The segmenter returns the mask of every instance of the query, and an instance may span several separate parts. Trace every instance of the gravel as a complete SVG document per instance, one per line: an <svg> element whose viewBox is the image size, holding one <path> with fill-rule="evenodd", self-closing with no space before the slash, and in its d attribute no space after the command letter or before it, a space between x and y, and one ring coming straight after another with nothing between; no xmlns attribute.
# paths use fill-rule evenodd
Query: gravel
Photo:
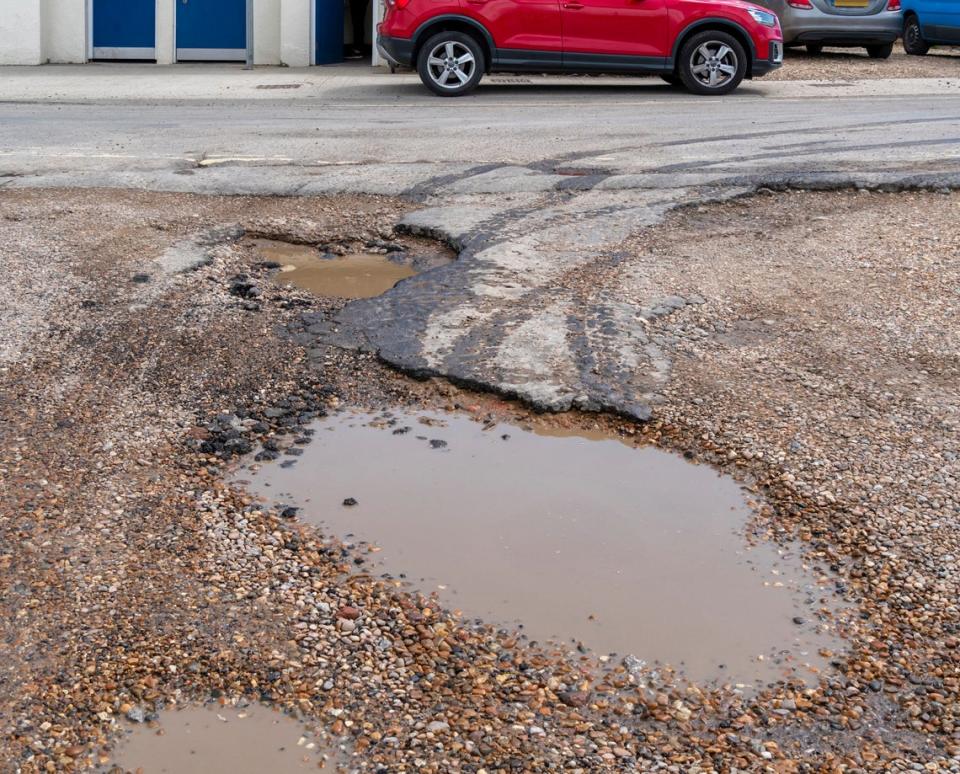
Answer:
<svg viewBox="0 0 960 774"><path fill-rule="evenodd" d="M321 321L343 303L277 287L239 232L332 246L401 239L391 230L406 205L378 198L267 199L101 191L0 192L0 236L5 246L0 335L0 636L0 770L70 771L107 763L123 717L148 719L169 703L244 696L268 703L314 722L331 746L348 745L353 769L373 771L833 771L960 770L957 718L960 681L957 524L960 240L957 194L783 193L681 211L621 246L630 275L569 277L602 293L634 293L638 283L701 300L652 321L653 333L676 352L675 372L653 422L640 426L610 417L533 417L525 408L438 382L411 382L364 355L296 343L304 312ZM653 442L739 475L756 491L756 534L799 543L812 567L829 567L848 606L847 647L816 687L787 681L755 695L680 683L634 662L622 664L535 647L512 632L457 618L436 603L356 570L349 549L290 518L285 504L260 503L224 481L233 459L248 451L290 449L313 419L348 406L380 409L394 405L461 409L480 417L607 428L639 442ZM156 259L187 239L204 246L205 258L181 273L157 269ZM261 290L255 311L230 290L240 274ZM152 275L149 284L129 281L138 271Z"/></svg>
<svg viewBox="0 0 960 774"><path fill-rule="evenodd" d="M786 49L783 67L764 77L764 80L798 80L845 81L865 79L906 78L936 78L955 79L960 78L960 48L934 48L926 57L908 56L898 41L891 56L888 60L871 60L863 48L825 48L821 54L810 54L802 47Z"/></svg>

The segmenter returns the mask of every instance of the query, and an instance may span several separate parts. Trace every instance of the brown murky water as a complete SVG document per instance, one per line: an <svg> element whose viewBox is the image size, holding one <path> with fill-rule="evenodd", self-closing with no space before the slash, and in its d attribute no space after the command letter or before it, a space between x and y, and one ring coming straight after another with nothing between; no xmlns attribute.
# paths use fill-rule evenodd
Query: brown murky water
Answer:
<svg viewBox="0 0 960 774"><path fill-rule="evenodd" d="M268 240L256 240L257 250L268 260L275 261L282 265L274 280L283 284L290 284L318 295L352 299L378 296L391 288L399 281L417 273L411 266L389 260L385 255L369 253L358 253L344 256L326 257L312 247Z"/></svg>
<svg viewBox="0 0 960 774"><path fill-rule="evenodd" d="M132 726L128 737L118 745L112 763L128 771L141 771L145 774L294 774L307 771L338 771L344 757L323 751L308 730L294 719L259 705L244 708L222 707L194 707L163 712L158 722L140 726Z"/></svg>
<svg viewBox="0 0 960 774"><path fill-rule="evenodd" d="M798 559L765 542L751 549L741 533L751 514L739 485L709 468L652 448L636 449L598 434L591 438L537 434L503 424L487 430L462 415L341 415L318 423L313 441L293 466L266 465L250 478L250 487L271 500L302 506L300 516L349 541L376 544L368 560L426 591L436 591L447 606L493 622L517 622L530 638L580 642L599 653L632 654L645 661L669 664L692 679L750 684L776 679L795 669L803 677L824 664L817 648L837 645L815 614L828 596L802 568ZM344 508L343 499L353 497L359 504Z"/></svg>

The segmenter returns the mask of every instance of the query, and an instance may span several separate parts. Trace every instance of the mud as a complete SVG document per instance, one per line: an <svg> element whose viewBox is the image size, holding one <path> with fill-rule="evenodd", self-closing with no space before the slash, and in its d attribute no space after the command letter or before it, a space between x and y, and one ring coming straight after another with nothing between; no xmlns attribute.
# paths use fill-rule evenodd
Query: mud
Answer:
<svg viewBox="0 0 960 774"><path fill-rule="evenodd" d="M401 280L414 275L416 270L402 262L392 260L384 254L360 252L341 256L325 254L313 247L270 240L257 240L256 247L266 260L282 264L274 278L276 282L297 287L320 296L350 299L375 297L390 289Z"/></svg>
<svg viewBox="0 0 960 774"><path fill-rule="evenodd" d="M223 707L215 705L166 711L158 719L142 725L130 725L126 738L118 744L111 765L146 774L286 774L309 771L337 771L346 758L342 753L334 754L321 748L312 732L293 718L263 706Z"/></svg>
<svg viewBox="0 0 960 774"><path fill-rule="evenodd" d="M635 449L598 431L587 434L538 427L536 433L506 424L478 423L459 415L387 413L378 415L345 414L316 424L313 444L287 465L266 465L254 473L251 488L270 499L303 506L298 515L369 551L368 562L472 617L519 626L533 640L555 639L603 653L632 654L645 661L668 664L692 679L754 684L796 674L808 677L824 665L817 649L833 644L828 621L817 621L825 596L797 559L764 542L749 547L743 531L752 513L737 483L707 468L652 448Z"/></svg>

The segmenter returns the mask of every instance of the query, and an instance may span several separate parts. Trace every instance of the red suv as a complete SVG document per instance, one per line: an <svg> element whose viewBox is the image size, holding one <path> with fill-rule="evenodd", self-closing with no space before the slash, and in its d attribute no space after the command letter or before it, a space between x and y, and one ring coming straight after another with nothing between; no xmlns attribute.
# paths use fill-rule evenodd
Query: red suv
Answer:
<svg viewBox="0 0 960 774"><path fill-rule="evenodd" d="M666 81L698 94L717 95L733 91L743 79L764 75L782 64L783 46L779 19L771 11L742 0L386 0L386 14L378 29L378 48L393 65L416 67L425 86L440 96L459 96L475 88L485 72L542 72L659 75Z"/></svg>

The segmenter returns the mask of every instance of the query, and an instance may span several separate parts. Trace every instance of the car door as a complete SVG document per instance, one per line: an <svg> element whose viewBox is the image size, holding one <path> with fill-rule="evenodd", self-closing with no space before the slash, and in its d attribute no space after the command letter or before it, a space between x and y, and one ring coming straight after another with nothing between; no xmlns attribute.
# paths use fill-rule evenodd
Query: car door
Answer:
<svg viewBox="0 0 960 774"><path fill-rule="evenodd" d="M575 69L600 69L605 65L641 66L661 63L669 54L669 18L666 0L561 0L561 15L563 35L564 67Z"/></svg>
<svg viewBox="0 0 960 774"><path fill-rule="evenodd" d="M924 11L920 16L923 33L928 39L941 41L945 43L953 43L960 42L960 3L955 0L929 0L921 5Z"/></svg>
<svg viewBox="0 0 960 774"><path fill-rule="evenodd" d="M492 37L496 48L497 65L514 67L519 70L560 67L562 47L560 0L462 0L462 8L465 14L482 24Z"/></svg>

